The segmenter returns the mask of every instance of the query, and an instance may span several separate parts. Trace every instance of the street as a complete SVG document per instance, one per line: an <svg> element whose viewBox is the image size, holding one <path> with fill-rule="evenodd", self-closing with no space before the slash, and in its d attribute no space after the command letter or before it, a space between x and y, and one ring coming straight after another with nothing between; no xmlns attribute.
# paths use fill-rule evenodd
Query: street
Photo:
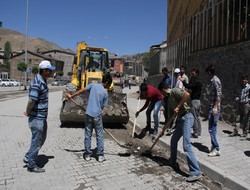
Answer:
<svg viewBox="0 0 250 190"><path fill-rule="evenodd" d="M133 155L128 156L124 156L125 149L119 146L105 134L105 155L107 160L103 163L99 163L93 157L90 162L86 162L83 158L83 152L84 128L60 128L59 114L61 103L61 98L62 90L55 92L50 92L49 100L48 132L46 141L39 153L38 164L44 168L47 172L38 174L28 172L22 160L25 153L29 147L31 135L27 123L27 119L22 115L29 97L25 96L8 99L4 101L0 101L0 152L0 189L16 189L20 190L35 189L63 189L67 190L94 189L173 189L209 189L199 182L193 183L187 183L184 176L173 171L171 167L165 165L161 165L150 158ZM96 146L95 136L93 136L92 146L93 150Z"/></svg>

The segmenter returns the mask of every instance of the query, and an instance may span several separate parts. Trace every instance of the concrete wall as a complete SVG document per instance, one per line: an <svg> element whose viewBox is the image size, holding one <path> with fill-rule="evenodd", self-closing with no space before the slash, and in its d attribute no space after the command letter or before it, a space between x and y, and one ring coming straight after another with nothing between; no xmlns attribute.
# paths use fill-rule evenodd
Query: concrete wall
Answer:
<svg viewBox="0 0 250 190"><path fill-rule="evenodd" d="M216 71L216 75L221 79L222 85L222 91L223 95L222 102L222 110L221 119L229 123L233 123L235 119L235 115L237 107L237 105L235 102L235 97L237 96L237 92L240 86L241 76L250 73L250 42L246 42L235 45L205 50L190 55L188 59L187 70L188 76L192 68L198 68L200 71L200 77L203 82L204 86L201 99L202 105L202 115L207 115L207 89L209 81L205 73L205 68L210 64L214 64ZM148 83L153 85L157 87L163 75L159 75L148 76Z"/></svg>

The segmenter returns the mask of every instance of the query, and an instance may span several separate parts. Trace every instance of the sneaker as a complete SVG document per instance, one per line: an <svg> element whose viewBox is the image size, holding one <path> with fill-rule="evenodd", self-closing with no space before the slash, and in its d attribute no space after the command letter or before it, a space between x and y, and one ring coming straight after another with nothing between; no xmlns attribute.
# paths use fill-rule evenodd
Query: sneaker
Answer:
<svg viewBox="0 0 250 190"><path fill-rule="evenodd" d="M239 136L241 137L247 137L247 133L244 133Z"/></svg>
<svg viewBox="0 0 250 190"><path fill-rule="evenodd" d="M98 156L98 162L104 162L106 159L104 156Z"/></svg>
<svg viewBox="0 0 250 190"><path fill-rule="evenodd" d="M153 133L154 136L157 136L158 132L158 130L154 130Z"/></svg>
<svg viewBox="0 0 250 190"><path fill-rule="evenodd" d="M194 182L198 180L203 176L201 175L196 175L198 176L194 175L196 176L190 176L187 178L186 179L187 182Z"/></svg>
<svg viewBox="0 0 250 190"><path fill-rule="evenodd" d="M28 158L24 157L23 160L23 161L26 165L28 162Z"/></svg>
<svg viewBox="0 0 250 190"><path fill-rule="evenodd" d="M235 130L229 135L231 137L238 136L238 132L239 131Z"/></svg>
<svg viewBox="0 0 250 190"><path fill-rule="evenodd" d="M90 161L91 159L90 155L85 154L84 157L84 158L86 161Z"/></svg>
<svg viewBox="0 0 250 190"><path fill-rule="evenodd" d="M37 166L36 166L32 168L27 167L27 171L36 173L40 173L45 172L45 169L43 169Z"/></svg>
<svg viewBox="0 0 250 190"><path fill-rule="evenodd" d="M207 155L210 157L220 156L221 152L215 149L212 150L214 151L212 151Z"/></svg>

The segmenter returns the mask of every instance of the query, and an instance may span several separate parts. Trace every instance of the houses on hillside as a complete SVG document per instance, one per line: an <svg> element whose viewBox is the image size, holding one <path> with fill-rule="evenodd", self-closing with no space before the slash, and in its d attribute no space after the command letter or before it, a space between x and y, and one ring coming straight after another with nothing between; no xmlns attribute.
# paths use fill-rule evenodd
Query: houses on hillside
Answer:
<svg viewBox="0 0 250 190"><path fill-rule="evenodd" d="M67 77L67 73L71 71L72 66L75 53L68 52L66 51L56 50L52 50L44 52L35 52L27 50L27 71L28 75L27 76L27 80L32 80L34 76L31 72L33 67L38 67L39 63L43 60L47 60L51 62L52 65L56 67L56 72L61 71L63 71L65 77L66 75ZM4 57L2 55L0 58L0 77L3 78L14 78L20 80L21 80L23 73L21 72L17 69L17 65L22 62L25 62L25 51L21 51L17 52L12 52L12 54L9 60L10 66L10 71L9 73L7 67L3 62ZM0 51L0 55L4 53Z"/></svg>

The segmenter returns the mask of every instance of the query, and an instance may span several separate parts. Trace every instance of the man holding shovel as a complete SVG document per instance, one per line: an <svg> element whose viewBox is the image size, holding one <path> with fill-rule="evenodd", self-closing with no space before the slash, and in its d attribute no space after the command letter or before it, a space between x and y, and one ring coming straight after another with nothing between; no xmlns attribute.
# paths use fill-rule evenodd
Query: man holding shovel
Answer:
<svg viewBox="0 0 250 190"><path fill-rule="evenodd" d="M82 93L87 91L90 92L89 97L88 104L86 112L85 131L85 137L84 141L85 149L84 158L86 161L90 161L92 152L91 149L91 140L93 129L95 129L97 145L97 159L100 163L106 160L104 156L104 147L103 132L102 111L103 107L108 105L108 95L107 91L112 83L112 79L109 75L105 74L102 79L102 84L97 83L93 83L89 84L86 88L82 88L72 95L68 94L65 95L70 99Z"/></svg>
<svg viewBox="0 0 250 190"><path fill-rule="evenodd" d="M170 159L171 165L175 168L179 166L176 162L177 158L177 150L178 142L183 135L183 148L186 155L187 161L189 167L190 175L186 180L188 182L192 182L198 180L201 176L201 171L197 160L192 150L191 144L190 142L192 126L193 126L194 120L192 113L190 112L190 108L187 103L186 103L190 96L189 93L184 90L177 88L175 88L170 91L169 87L165 85L162 90L163 91L167 92L164 94L168 94L169 98L168 99L168 109L169 117L170 119L172 115L176 114L177 115L176 124L175 122L176 127L171 139L171 154ZM160 132L160 136L164 136L164 131Z"/></svg>

